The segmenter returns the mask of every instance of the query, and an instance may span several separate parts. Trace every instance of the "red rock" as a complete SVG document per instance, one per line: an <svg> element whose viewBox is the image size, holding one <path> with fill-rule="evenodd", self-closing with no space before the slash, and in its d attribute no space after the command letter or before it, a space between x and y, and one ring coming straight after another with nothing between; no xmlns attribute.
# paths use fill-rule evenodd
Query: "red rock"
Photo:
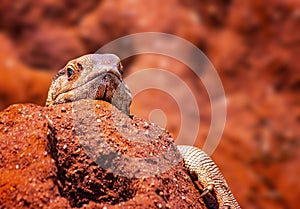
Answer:
<svg viewBox="0 0 300 209"><path fill-rule="evenodd" d="M30 102L45 106L44 105L46 100L47 93L51 82L52 74L48 72L42 71L35 69L29 68L17 59L12 44L8 38L1 34L0 39L2 46L0 53L0 109L3 109L9 105L15 103L21 103Z"/></svg>
<svg viewBox="0 0 300 209"><path fill-rule="evenodd" d="M136 117L132 119L122 113L107 103L102 101L82 100L78 102L52 106L48 108L30 104L26 105L14 105L0 113L0 177L0 206L7 208L93 208L97 207L118 208L152 208L156 207L169 208L206 208L181 161L165 169L166 164L162 161L152 167L158 166L160 172L149 176L152 166L144 167L140 164L123 161L118 165L118 156L110 158L111 148L129 159L133 158L148 159L152 162L151 157L160 156L166 152L167 147L173 146L173 140L166 131L161 132L160 128L147 122L150 136L156 136L144 141L139 141L145 130L145 121ZM136 138L126 138L125 131L133 136L138 133ZM91 104L95 109L95 116L89 113ZM97 136L92 132L94 123L98 129ZM100 138L107 143L105 147L100 147ZM103 168L107 163L113 163L108 170ZM144 172L145 177L130 175ZM171 164L177 155L171 155ZM100 159L96 158L101 153L105 153ZM126 126L122 125L118 121L123 121ZM156 140L158 133L160 140ZM211 201L215 201L211 195ZM96 151L94 156L92 151Z"/></svg>
<svg viewBox="0 0 300 209"><path fill-rule="evenodd" d="M40 27L19 41L19 49L20 58L27 62L25 63L35 67L54 70L62 68L66 64L66 60L69 60L84 54L84 50L82 45L77 35L72 28L58 27L51 24L46 26L45 24ZM25 41L29 39L31 41Z"/></svg>

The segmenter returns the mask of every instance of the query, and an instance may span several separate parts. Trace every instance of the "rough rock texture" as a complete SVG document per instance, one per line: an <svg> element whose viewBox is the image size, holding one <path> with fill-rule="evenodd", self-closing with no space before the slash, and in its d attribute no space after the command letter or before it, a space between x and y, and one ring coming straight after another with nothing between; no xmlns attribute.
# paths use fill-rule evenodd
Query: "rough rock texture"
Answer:
<svg viewBox="0 0 300 209"><path fill-rule="evenodd" d="M0 204L2 208L35 208L50 207L67 208L67 199L61 198L57 184L57 169L55 161L50 155L48 147L47 137L48 131L48 122L46 118L44 108L39 106L29 105L14 105L0 113L0 128L0 186Z"/></svg>
<svg viewBox="0 0 300 209"><path fill-rule="evenodd" d="M147 158L159 155L167 151L174 141L168 133L155 125L137 117L129 118L106 102L86 100L73 103L57 105L47 108L34 105L13 105L0 113L0 200L0 206L6 208L71 208L76 207L93 208L98 207L119 208L206 208L203 201L199 196L199 192L193 184L184 167L183 162L177 163L166 169L166 171L152 176L132 178L127 174L133 171L143 172L135 169L140 166L135 164L127 169L126 164L121 167L122 175L117 175L118 165L114 163L110 170L106 170L96 164L105 158L110 162L114 162L115 158L111 159L106 151L110 147L115 151L120 151L125 156L132 158ZM95 123L97 137L89 131L84 133L84 137L80 134L89 129L86 125L92 128ZM207 204L217 206L213 196L208 196L205 200ZM138 135L137 139L133 137L127 138L122 134L124 130L128 130L127 134ZM99 152L104 152L100 160L92 161ZM100 138L106 142L106 147L98 146ZM87 155L89 149L97 149L94 155ZM145 173L152 166L144 168ZM139 140L145 136L148 140ZM78 114L83 117L78 119ZM125 120L127 123L119 123Z"/></svg>
<svg viewBox="0 0 300 209"><path fill-rule="evenodd" d="M228 101L228 113L226 126L222 141L213 156L214 161L219 165L233 192L242 207L253 208L298 208L300 189L298 176L300 159L299 131L300 115L299 105L300 75L299 70L300 36L299 1L289 0L267 0L263 1L243 0L185 0L181 1L171 0L155 0L151 1L129 0L114 1L108 0L96 1L55 1L51 0L43 1L26 0L20 1L2 0L0 6L1 53L0 58L0 108L3 109L11 104L22 102L32 102L43 106L50 83L50 72L47 81L33 75L38 71L28 72L24 69L42 68L54 71L59 69L71 58L93 52L109 41L133 32L152 31L168 32L183 37L197 45L209 57L219 74L223 83ZM197 98L201 113L201 124L196 145L201 147L208 131L210 119L210 106L200 81L182 64L165 58L145 56L128 59L124 64L125 74L129 75L142 68L159 67L173 72L186 82L199 98ZM132 110L135 114L146 118L153 109L161 108L168 118L167 129L176 137L180 131L180 116L178 107L173 99L165 93L148 91L134 98ZM38 84L34 93L26 89L33 84ZM21 64L9 68L11 61ZM27 82L19 77L24 74ZM7 42L12 44L7 48Z"/></svg>

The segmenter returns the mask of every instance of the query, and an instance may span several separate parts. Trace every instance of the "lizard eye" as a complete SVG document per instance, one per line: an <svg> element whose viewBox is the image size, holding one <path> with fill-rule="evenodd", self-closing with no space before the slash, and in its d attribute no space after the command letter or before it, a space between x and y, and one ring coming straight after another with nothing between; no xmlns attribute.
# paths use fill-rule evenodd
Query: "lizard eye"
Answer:
<svg viewBox="0 0 300 209"><path fill-rule="evenodd" d="M73 69L70 67L68 67L67 70L67 75L69 79L74 73Z"/></svg>

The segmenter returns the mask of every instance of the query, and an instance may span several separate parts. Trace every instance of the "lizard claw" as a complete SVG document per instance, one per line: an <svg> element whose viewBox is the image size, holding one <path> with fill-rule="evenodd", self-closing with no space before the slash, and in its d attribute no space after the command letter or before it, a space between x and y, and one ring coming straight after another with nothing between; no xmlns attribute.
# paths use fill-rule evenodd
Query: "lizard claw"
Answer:
<svg viewBox="0 0 300 209"><path fill-rule="evenodd" d="M213 184L209 184L203 191L200 196L201 197L205 196L206 195L213 190L214 186Z"/></svg>

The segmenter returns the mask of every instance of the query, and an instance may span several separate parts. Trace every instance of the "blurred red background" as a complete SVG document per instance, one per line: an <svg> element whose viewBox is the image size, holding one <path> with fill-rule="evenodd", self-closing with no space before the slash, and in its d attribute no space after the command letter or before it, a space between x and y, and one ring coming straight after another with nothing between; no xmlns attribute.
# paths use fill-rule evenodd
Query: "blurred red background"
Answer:
<svg viewBox="0 0 300 209"><path fill-rule="evenodd" d="M66 61L88 53L93 53L103 45L117 38L133 33L151 31L175 34L193 43L205 53L218 71L226 92L228 107L227 121L222 140L213 157L221 169L237 199L243 208L297 208L300 196L300 184L298 178L300 171L300 105L300 64L298 60L300 52L300 1L286 0L222 0L185 0L145 1L132 0L114 1L108 0L96 1L65 0L61 1L49 0L38 1L30 0L14 1L2 0L0 6L0 40L1 44L0 57L0 110L14 103L32 103L44 105L53 74L65 65ZM194 92L203 92L203 98L207 97L201 83L183 64L171 59L149 55L143 55L126 60L123 64L125 68L125 76L144 68L157 67L172 71L185 81ZM133 102L132 113L146 118L151 109L161 108L167 116L167 129L176 136L178 132L179 123L178 108L174 102L162 93L149 91L137 96ZM201 110L201 124L196 145L201 146L208 130L210 118L210 110L208 101L203 101L200 96L197 100Z"/></svg>

